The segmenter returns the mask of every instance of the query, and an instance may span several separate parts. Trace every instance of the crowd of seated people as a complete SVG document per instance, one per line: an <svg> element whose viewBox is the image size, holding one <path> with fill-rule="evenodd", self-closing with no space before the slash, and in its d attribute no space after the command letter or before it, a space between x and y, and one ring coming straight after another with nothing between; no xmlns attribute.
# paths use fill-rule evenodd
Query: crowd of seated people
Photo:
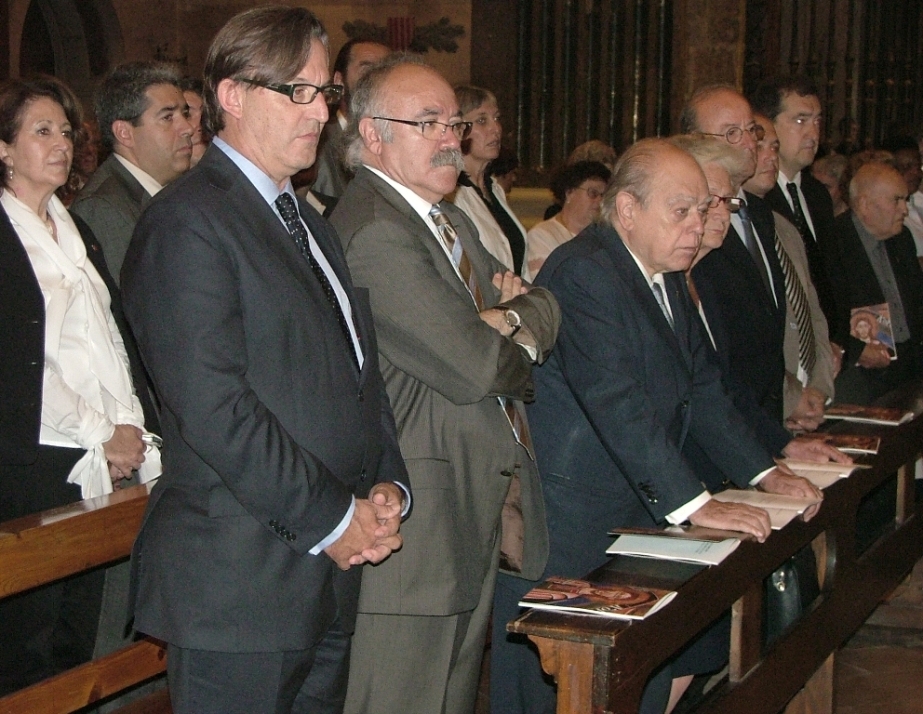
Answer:
<svg viewBox="0 0 923 714"><path fill-rule="evenodd" d="M100 571L0 602L0 696L90 659L103 637L121 642L126 604L134 608L141 631L167 641L174 711L471 712L488 628L493 627L491 710L496 714L545 714L554 711L554 688L543 678L535 650L504 632L522 594L548 575L579 575L601 563L608 528L689 522L769 537L766 512L710 499L729 483L783 494L820 496L813 486L774 463L778 457L849 462L845 454L799 434L818 429L832 400L865 404L923 375L923 201L920 145L897 135L876 148L820 158L822 114L816 87L802 76L769 79L749 98L727 85L699 86L683 108L681 134L628 145L621 157L599 140L580 146L550 178L556 208L528 233L506 199L518 161L502 148L501 106L487 88L451 85L418 58L352 40L330 72L323 25L304 8L265 7L239 14L215 38L202 79L181 78L168 64L135 61L111 69L95 97L98 147L72 91L51 77L11 80L0 86L0 285L3 345L0 355L0 522L157 478L140 540L145 568ZM654 676L645 694L643 712L671 712L694 676L719 669L727 659L727 623L721 621ZM310 590L313 600L255 615L194 580L207 570L230 592L259 603L272 574ZM338 195L313 194L310 169L321 153Z"/></svg>

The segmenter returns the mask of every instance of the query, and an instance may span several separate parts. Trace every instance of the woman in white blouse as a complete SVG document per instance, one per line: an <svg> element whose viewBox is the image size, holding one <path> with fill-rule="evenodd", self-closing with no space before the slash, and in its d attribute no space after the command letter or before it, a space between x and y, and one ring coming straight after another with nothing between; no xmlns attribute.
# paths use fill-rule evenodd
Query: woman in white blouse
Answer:
<svg viewBox="0 0 923 714"><path fill-rule="evenodd" d="M552 217L535 225L527 234L526 267L523 276L528 280L533 280L552 251L562 244L570 240L597 219L602 198L612 172L602 163L594 161L582 161L563 166L556 172L549 185L556 200L563 208Z"/></svg>
<svg viewBox="0 0 923 714"><path fill-rule="evenodd" d="M7 81L0 90L0 340L0 522L113 491L113 484L139 468L142 481L159 475L159 453L145 444L143 411L133 390L128 357L110 308L110 294L94 262L105 272L101 250L87 228L83 235L54 192L69 180L74 148L74 133L81 125L78 105L70 90L52 78ZM0 694L70 667L91 657L103 573L93 573L32 593L4 602L0 618Z"/></svg>
<svg viewBox="0 0 923 714"><path fill-rule="evenodd" d="M488 164L499 155L502 141L502 127L498 105L495 96L487 90L469 86L455 87L456 98L464 121L472 123L470 135L462 143L462 147L465 169L459 177L456 192L449 198L472 219L478 231L481 242L487 250L510 270L518 274L522 272L526 247L526 231L509 206L504 190L487 172Z"/></svg>

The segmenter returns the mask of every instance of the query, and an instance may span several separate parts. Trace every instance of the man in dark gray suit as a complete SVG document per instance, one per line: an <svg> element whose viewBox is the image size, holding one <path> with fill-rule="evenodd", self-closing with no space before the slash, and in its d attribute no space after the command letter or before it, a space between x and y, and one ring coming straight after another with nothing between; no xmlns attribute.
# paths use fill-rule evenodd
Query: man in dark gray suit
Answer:
<svg viewBox="0 0 923 714"><path fill-rule="evenodd" d="M345 90L336 112L324 129L318 151L316 166L317 175L312 187L312 191L330 197L339 199L353 175L346 165L345 158L344 131L349 119L349 100L352 92L358 82L371 66L389 54L389 48L375 41L354 38L346 42L337 54L333 69L333 82L344 86Z"/></svg>
<svg viewBox="0 0 923 714"><path fill-rule="evenodd" d="M809 482L781 471L736 410L723 387L717 365L707 357L709 345L683 276L700 245L709 197L706 179L692 157L662 139L647 139L629 148L616 166L601 207L601 220L551 254L536 282L554 292L562 308L561 335L547 363L535 371L537 399L529 409L548 516L550 553L545 575L581 576L604 562L608 528L619 526L654 526L685 522L748 533L762 541L769 535L769 520L764 510L713 501L684 455L686 439L694 439L731 481L743 488L756 484L765 491L820 497ZM663 711L664 702L648 701L642 711ZM554 711L534 705L528 712Z"/></svg>
<svg viewBox="0 0 923 714"><path fill-rule="evenodd" d="M289 177L312 164L329 100L337 100L341 88L329 84L325 31L315 16L304 8L263 7L237 15L218 33L208 53L204 72L207 123L216 137L199 164L150 203L138 225L123 268L126 311L163 403L164 473L152 493L132 557L136 628L168 643L168 676L174 713L340 712L345 691L346 665L360 582L359 564L383 560L400 545L399 520L409 507L408 476L398 449L393 418L381 378L367 292L353 286L336 232L308 204L295 198Z"/></svg>
<svg viewBox="0 0 923 714"><path fill-rule="evenodd" d="M113 153L99 167L78 194L71 210L85 220L102 246L110 272L118 285L122 265L134 228L145 205L159 190L189 169L192 150L191 139L194 127L189 118L189 109L180 86L181 77L172 66L155 62L133 62L116 66L104 79L97 92L95 104L102 142Z"/></svg>
<svg viewBox="0 0 923 714"><path fill-rule="evenodd" d="M361 79L352 100L350 159L358 170L330 219L342 238L355 283L369 288L379 342L381 367L396 418L401 449L415 485L413 515L403 532L405 545L399 557L364 571L346 709L351 714L469 714L473 710L498 565L508 572L535 579L541 573L548 549L541 495L521 402L532 398L531 364L543 361L555 340L559 319L557 303L547 290L530 289L484 250L468 217L442 198L453 189L462 165L460 143L467 133L451 86L434 70L412 56L390 56Z"/></svg>

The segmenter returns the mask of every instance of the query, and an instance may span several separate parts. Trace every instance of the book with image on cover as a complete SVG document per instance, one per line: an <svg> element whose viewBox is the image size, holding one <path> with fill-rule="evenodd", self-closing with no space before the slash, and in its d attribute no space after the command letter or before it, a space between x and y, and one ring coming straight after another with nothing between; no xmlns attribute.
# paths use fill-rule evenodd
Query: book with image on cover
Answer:
<svg viewBox="0 0 923 714"><path fill-rule="evenodd" d="M896 346L893 334L889 304L884 303L851 309L850 324L850 335L870 346L886 351L891 360L897 359Z"/></svg>
<svg viewBox="0 0 923 714"><path fill-rule="evenodd" d="M907 411L895 408L841 404L834 404L827 407L825 411L825 418L881 425L897 426L913 419L914 415L912 411Z"/></svg>
<svg viewBox="0 0 923 714"><path fill-rule="evenodd" d="M819 441L834 447L845 453L854 454L877 454L881 441L880 437L854 434L837 434L822 432L812 432L798 435L800 440L809 439Z"/></svg>
<svg viewBox="0 0 923 714"><path fill-rule="evenodd" d="M537 609L628 620L641 620L662 608L676 596L676 592L656 588L592 582L585 580L553 576L537 587L529 591L520 602L519 606Z"/></svg>

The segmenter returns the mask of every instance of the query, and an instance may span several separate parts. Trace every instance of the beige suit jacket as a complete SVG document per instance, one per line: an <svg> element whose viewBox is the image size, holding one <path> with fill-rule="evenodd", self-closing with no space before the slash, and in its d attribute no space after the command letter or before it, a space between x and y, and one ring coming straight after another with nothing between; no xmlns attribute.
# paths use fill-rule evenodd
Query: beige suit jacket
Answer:
<svg viewBox="0 0 923 714"><path fill-rule="evenodd" d="M816 365L807 383L831 399L834 395L833 355L831 349L827 322L821 309L816 291L810 277L805 248L797 228L779 213L773 212L777 234L783 247L790 257L807 295L816 345ZM783 400L783 412L785 419L793 412L799 401L803 387L797 376L799 360L799 338L797 324L791 305L787 304L784 339L784 354L786 373Z"/></svg>

